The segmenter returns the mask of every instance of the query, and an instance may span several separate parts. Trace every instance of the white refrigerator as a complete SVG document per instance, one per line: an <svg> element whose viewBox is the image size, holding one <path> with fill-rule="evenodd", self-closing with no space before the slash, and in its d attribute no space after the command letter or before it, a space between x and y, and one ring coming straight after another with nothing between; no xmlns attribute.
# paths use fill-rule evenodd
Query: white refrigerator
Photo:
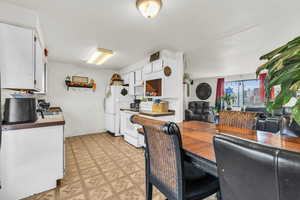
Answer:
<svg viewBox="0 0 300 200"><path fill-rule="evenodd" d="M105 105L105 122L106 130L112 134L116 136L118 136L122 135L120 129L120 117L121 119L120 113L120 109L123 108L130 108L130 103L132 103L134 99L134 97L130 95L129 94L129 88L126 86L110 86L110 91L105 100L104 107Z"/></svg>

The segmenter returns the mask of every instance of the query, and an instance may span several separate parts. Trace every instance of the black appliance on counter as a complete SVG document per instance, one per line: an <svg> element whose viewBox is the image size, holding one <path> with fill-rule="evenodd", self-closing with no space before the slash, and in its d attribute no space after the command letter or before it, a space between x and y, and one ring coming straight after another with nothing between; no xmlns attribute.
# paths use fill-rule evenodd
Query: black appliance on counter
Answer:
<svg viewBox="0 0 300 200"><path fill-rule="evenodd" d="M141 100L137 99L135 99L133 104L132 102L130 105L131 110L132 109L139 110L140 106L140 104Z"/></svg>
<svg viewBox="0 0 300 200"><path fill-rule="evenodd" d="M4 115L3 124L13 124L26 123L35 122L37 119L36 106L36 99L34 98L7 98L6 100L5 98Z"/></svg>
<svg viewBox="0 0 300 200"><path fill-rule="evenodd" d="M37 112L40 112L42 118L44 119L44 113L47 112L48 108L49 110L50 104L51 103L47 103L44 99L40 99L39 101L38 99L38 107Z"/></svg>

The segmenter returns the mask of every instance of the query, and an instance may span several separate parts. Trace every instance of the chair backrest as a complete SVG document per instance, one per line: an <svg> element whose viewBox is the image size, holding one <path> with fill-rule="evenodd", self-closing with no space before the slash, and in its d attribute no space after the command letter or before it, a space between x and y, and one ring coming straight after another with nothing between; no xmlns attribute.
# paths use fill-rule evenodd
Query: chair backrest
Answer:
<svg viewBox="0 0 300 200"><path fill-rule="evenodd" d="M204 109L205 110L209 109L209 102L203 101L191 101L190 103L189 101L188 108L191 110L195 113L195 112L202 113Z"/></svg>
<svg viewBox="0 0 300 200"><path fill-rule="evenodd" d="M223 200L285 200L300 199L300 192L299 188L300 182L300 154L279 149L232 137L224 135L219 135L214 138L214 145L221 191Z"/></svg>
<svg viewBox="0 0 300 200"><path fill-rule="evenodd" d="M182 150L182 143L181 138L180 131L178 127L175 123L165 122L142 117L135 115L131 119L132 122L143 126L144 130L146 146L146 156L147 176L152 184L156 186L160 191L168 197L168 199L182 199L184 194L184 182Z"/></svg>
<svg viewBox="0 0 300 200"><path fill-rule="evenodd" d="M292 117L288 116L285 116L287 117L283 117L281 121L282 125L281 123L281 128L280 132L281 134L293 137L300 137L300 125L294 120L290 118Z"/></svg>
<svg viewBox="0 0 300 200"><path fill-rule="evenodd" d="M256 119L257 113L252 112L248 112L232 111L223 110L219 112L219 125L223 126L227 126L239 128L246 129L254 130L256 127Z"/></svg>

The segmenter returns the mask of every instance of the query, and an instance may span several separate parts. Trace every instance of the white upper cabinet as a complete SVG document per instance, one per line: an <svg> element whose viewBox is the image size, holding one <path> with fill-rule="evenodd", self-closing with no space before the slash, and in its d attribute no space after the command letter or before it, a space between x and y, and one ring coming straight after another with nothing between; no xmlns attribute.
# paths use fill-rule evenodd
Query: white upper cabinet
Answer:
<svg viewBox="0 0 300 200"><path fill-rule="evenodd" d="M135 85L141 85L143 80L142 79L142 70L136 70L135 73Z"/></svg>
<svg viewBox="0 0 300 200"><path fill-rule="evenodd" d="M148 63L150 64L146 64L143 69L143 74L148 74L152 72L152 63Z"/></svg>
<svg viewBox="0 0 300 200"><path fill-rule="evenodd" d="M45 91L45 64L44 59L43 48L42 48L40 43L38 39L36 39L35 42L35 86L36 90L43 92Z"/></svg>
<svg viewBox="0 0 300 200"><path fill-rule="evenodd" d="M135 95L135 86L134 88L135 80L135 72L130 72L129 75L129 95Z"/></svg>
<svg viewBox="0 0 300 200"><path fill-rule="evenodd" d="M123 74L122 77L124 81L124 84L129 84L129 73L125 73L127 74Z"/></svg>
<svg viewBox="0 0 300 200"><path fill-rule="evenodd" d="M163 68L163 60L161 59L157 60L152 62L152 71L155 72L161 71Z"/></svg>
<svg viewBox="0 0 300 200"><path fill-rule="evenodd" d="M15 89L26 89L45 92L45 66L43 49L39 41L35 39L35 34L34 30L16 26L0 23L0 52L1 78L2 88Z"/></svg>
<svg viewBox="0 0 300 200"><path fill-rule="evenodd" d="M3 88L26 89L35 89L34 80L34 32L33 30L0 23L0 44L1 70L1 79Z"/></svg>

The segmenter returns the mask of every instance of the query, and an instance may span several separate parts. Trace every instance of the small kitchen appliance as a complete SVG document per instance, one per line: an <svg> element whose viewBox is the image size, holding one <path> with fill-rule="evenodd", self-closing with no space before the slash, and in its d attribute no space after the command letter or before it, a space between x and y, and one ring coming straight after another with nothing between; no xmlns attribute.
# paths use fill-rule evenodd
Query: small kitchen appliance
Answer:
<svg viewBox="0 0 300 200"><path fill-rule="evenodd" d="M34 98L6 98L5 101L4 112L4 116L3 123L6 124L13 124L26 123L35 122L37 119L36 106L36 99Z"/></svg>
<svg viewBox="0 0 300 200"><path fill-rule="evenodd" d="M141 100L137 99L136 99L133 101L135 102L130 104L130 108L134 110L139 111L140 104Z"/></svg>

